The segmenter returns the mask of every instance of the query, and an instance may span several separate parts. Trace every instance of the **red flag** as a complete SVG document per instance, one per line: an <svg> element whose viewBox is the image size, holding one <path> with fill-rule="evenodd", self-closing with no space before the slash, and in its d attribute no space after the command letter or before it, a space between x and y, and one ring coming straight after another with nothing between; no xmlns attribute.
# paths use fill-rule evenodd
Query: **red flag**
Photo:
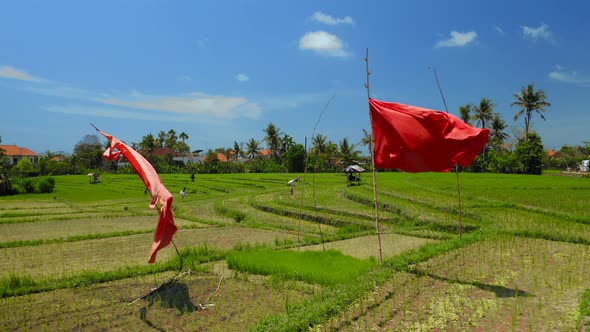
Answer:
<svg viewBox="0 0 590 332"><path fill-rule="evenodd" d="M489 130L484 128L475 128L470 126L451 114L419 107L395 103L386 102L369 99L374 141L374 150L375 166L387 169L398 169L408 172L448 172L456 163L466 168L482 150L488 139Z"/></svg>
<svg viewBox="0 0 590 332"><path fill-rule="evenodd" d="M112 161L119 158L121 154L125 157L141 178L152 195L152 200L150 204L150 209L154 209L159 199L160 202L160 215L158 224L155 232L154 239L150 253L149 263L154 263L156 258L157 251L169 245L177 229L174 222L172 211L173 196L162 183L157 173L150 163L139 153L114 137L103 132L96 129L111 142L110 146L104 153L105 158Z"/></svg>

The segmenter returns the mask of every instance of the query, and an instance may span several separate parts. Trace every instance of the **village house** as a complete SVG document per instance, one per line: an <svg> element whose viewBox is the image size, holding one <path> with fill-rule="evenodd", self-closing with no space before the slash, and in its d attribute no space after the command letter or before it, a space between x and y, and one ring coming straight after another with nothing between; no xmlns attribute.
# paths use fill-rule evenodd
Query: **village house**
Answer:
<svg viewBox="0 0 590 332"><path fill-rule="evenodd" d="M4 150L4 154L7 158L7 162L8 166L12 167L16 165L21 160L25 158L29 159L33 164L37 163L39 158L38 154L27 148L21 147L14 145L0 145L0 149Z"/></svg>

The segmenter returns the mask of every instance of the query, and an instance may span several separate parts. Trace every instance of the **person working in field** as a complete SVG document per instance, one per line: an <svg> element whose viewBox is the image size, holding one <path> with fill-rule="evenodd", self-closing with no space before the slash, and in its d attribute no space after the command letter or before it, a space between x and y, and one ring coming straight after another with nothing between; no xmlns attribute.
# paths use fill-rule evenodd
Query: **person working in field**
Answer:
<svg viewBox="0 0 590 332"><path fill-rule="evenodd" d="M287 182L289 183L287 183L290 187L290 194L293 195L294 195L295 189L295 182L298 182L300 179L299 175L298 177Z"/></svg>

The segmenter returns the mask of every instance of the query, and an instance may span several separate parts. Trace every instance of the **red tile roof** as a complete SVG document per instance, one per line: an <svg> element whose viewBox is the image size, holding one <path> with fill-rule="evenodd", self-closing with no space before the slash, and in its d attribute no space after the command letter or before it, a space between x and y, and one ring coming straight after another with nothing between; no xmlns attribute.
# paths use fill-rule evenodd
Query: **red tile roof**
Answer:
<svg viewBox="0 0 590 332"><path fill-rule="evenodd" d="M4 150L4 154L7 156L38 156L36 153L27 148L19 147L15 145L0 145L0 149Z"/></svg>

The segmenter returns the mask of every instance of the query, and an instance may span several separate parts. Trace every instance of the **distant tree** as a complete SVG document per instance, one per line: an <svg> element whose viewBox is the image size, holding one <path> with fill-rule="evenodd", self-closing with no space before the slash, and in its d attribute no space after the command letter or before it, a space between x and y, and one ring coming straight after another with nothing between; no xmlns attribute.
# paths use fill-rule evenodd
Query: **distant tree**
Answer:
<svg viewBox="0 0 590 332"><path fill-rule="evenodd" d="M355 150L356 146L356 144L350 144L348 140L348 138L344 137L339 143L339 158L340 156L342 162L348 164L352 163L353 160L358 159L358 151Z"/></svg>
<svg viewBox="0 0 590 332"><path fill-rule="evenodd" d="M17 164L14 168L14 170L18 172L23 176L28 176L35 172L35 169L31 161L27 158L22 158Z"/></svg>
<svg viewBox="0 0 590 332"><path fill-rule="evenodd" d="M490 134L489 141L493 148L498 151L502 149L504 141L508 138L508 134L504 132L507 127L505 122L498 113L494 113L491 124Z"/></svg>
<svg viewBox="0 0 590 332"><path fill-rule="evenodd" d="M296 144L295 143L293 139L290 135L286 134L282 134L284 135L280 138L280 143L279 152L278 154L281 159L290 149L292 147Z"/></svg>
<svg viewBox="0 0 590 332"><path fill-rule="evenodd" d="M518 106L520 109L514 117L515 121L522 116L524 116L525 122L525 141L527 140L530 127L530 121L534 112L538 113L542 120L546 120L542 112L545 112L547 107L552 105L546 101L545 91L541 90L534 91L534 84L530 83L526 88L522 86L520 94L514 94L515 101L511 103L511 106Z"/></svg>
<svg viewBox="0 0 590 332"><path fill-rule="evenodd" d="M321 154L326 152L326 150L327 136L324 135L320 133L317 133L312 139L312 146L311 151L316 154Z"/></svg>
<svg viewBox="0 0 590 332"><path fill-rule="evenodd" d="M263 130L266 135L264 139L270 151L272 157L276 159L279 155L278 154L280 146L280 131L272 122L267 125L267 127Z"/></svg>
<svg viewBox="0 0 590 332"><path fill-rule="evenodd" d="M289 149L285 155L284 160L288 172L295 173L295 172L300 173L304 171L305 167L305 149L303 145L299 144L293 144Z"/></svg>
<svg viewBox="0 0 590 332"><path fill-rule="evenodd" d="M179 153L183 155L185 155L189 153L190 151L190 147L183 141L179 141L178 143L177 141L173 149Z"/></svg>
<svg viewBox="0 0 590 332"><path fill-rule="evenodd" d="M160 148L165 146L166 141L167 137L167 133L165 131L161 130L158 133L158 135L155 141L156 147Z"/></svg>
<svg viewBox="0 0 590 332"><path fill-rule="evenodd" d="M1 148L0 149L0 174L4 169L4 168L7 163L7 158L5 155L5 150ZM1 135L0 137L0 143L2 142Z"/></svg>
<svg viewBox="0 0 590 332"><path fill-rule="evenodd" d="M184 142L190 137L183 131L183 133L182 131L179 135L179 138Z"/></svg>
<svg viewBox="0 0 590 332"><path fill-rule="evenodd" d="M477 120L476 126L481 126L481 128L487 128L486 124L488 124L492 121L493 115L493 109L495 106L491 100L486 98L482 98L479 105L473 105L472 110L474 113L472 117L473 120Z"/></svg>
<svg viewBox="0 0 590 332"><path fill-rule="evenodd" d="M256 139L252 138L247 142L246 149L246 154L248 157L249 158L253 158L259 155L260 151L259 143Z"/></svg>
<svg viewBox="0 0 590 332"><path fill-rule="evenodd" d="M540 175L542 172L542 161L545 153L541 138L536 132L529 132L527 140L520 142L515 149L515 155L521 167L521 172L527 174L535 174Z"/></svg>
<svg viewBox="0 0 590 332"><path fill-rule="evenodd" d="M175 148L178 138L176 134L175 130L171 129L167 132L165 140L165 147L172 148L170 149L175 149Z"/></svg>
<svg viewBox="0 0 590 332"><path fill-rule="evenodd" d="M103 146L100 141L98 136L93 134L94 135L86 135L75 145L74 149L74 153L77 157L76 161L78 162L80 167L91 169L96 169L100 167L103 163Z"/></svg>
<svg viewBox="0 0 590 332"><path fill-rule="evenodd" d="M137 145L142 153L143 154L149 157L153 156L155 150L158 145L155 138L154 137L150 132L148 135L142 137L142 141Z"/></svg>
<svg viewBox="0 0 590 332"><path fill-rule="evenodd" d="M234 148L233 146L234 154L234 158L236 161L242 157L243 156L243 152L240 145L237 141L234 141Z"/></svg>
<svg viewBox="0 0 590 332"><path fill-rule="evenodd" d="M468 124L471 124L471 109L472 105L471 104L467 104L459 107L460 119L461 117L462 121Z"/></svg>
<svg viewBox="0 0 590 332"><path fill-rule="evenodd" d="M369 155L371 155L371 151L372 135L366 129L362 129L363 133L363 137L361 139L361 144L366 147L369 153Z"/></svg>

